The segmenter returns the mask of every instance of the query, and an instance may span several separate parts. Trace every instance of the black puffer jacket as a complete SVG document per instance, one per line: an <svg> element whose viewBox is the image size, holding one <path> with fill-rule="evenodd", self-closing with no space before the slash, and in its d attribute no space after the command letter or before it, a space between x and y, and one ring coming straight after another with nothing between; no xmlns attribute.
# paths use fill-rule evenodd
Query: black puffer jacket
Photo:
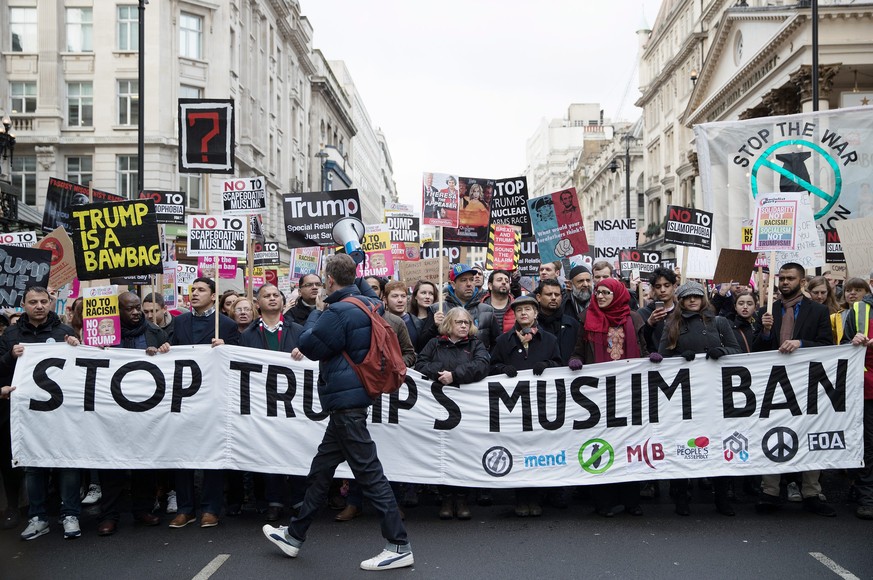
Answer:
<svg viewBox="0 0 873 580"><path fill-rule="evenodd" d="M557 337L551 333L538 328L531 340L527 349L524 348L514 329L502 334L498 337L492 350L491 365L491 374L505 374L507 365L517 370L533 370L535 363L545 363L547 368L563 366L561 352Z"/></svg>
<svg viewBox="0 0 873 580"><path fill-rule="evenodd" d="M750 320L741 319L736 314L727 317L739 346L743 352L748 353L752 352L752 347L754 336L754 317Z"/></svg>
<svg viewBox="0 0 873 580"><path fill-rule="evenodd" d="M712 317L712 312L706 320L697 312L686 311L681 314L679 334L675 348L669 348L670 324L665 325L658 352L663 356L668 357L679 356L688 351L698 354L708 353L711 349L721 349L721 355L738 354L742 352L730 324L725 318L718 316Z"/></svg>
<svg viewBox="0 0 873 580"><path fill-rule="evenodd" d="M415 369L429 379L435 380L441 371L447 370L453 373L453 384L457 385L475 382L484 379L489 373L490 357L486 348L476 336L453 343L446 335L431 339L418 356Z"/></svg>

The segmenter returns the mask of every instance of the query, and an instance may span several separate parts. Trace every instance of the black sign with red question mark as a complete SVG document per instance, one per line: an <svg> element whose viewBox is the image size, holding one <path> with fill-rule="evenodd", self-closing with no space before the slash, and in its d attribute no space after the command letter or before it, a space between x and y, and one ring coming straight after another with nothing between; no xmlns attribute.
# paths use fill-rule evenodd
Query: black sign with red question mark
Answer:
<svg viewBox="0 0 873 580"><path fill-rule="evenodd" d="M235 145L234 124L234 101L230 99L179 99L179 173L207 173L234 174L234 149Z"/></svg>

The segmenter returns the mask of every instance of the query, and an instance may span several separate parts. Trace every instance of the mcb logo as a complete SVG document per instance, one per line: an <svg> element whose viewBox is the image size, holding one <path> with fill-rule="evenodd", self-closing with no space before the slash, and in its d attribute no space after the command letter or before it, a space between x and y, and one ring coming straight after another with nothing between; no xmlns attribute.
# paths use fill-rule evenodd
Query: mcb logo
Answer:
<svg viewBox="0 0 873 580"><path fill-rule="evenodd" d="M723 440L724 452L724 457L726 461L733 461L735 457L738 458L745 463L749 458L748 445L748 439L736 430L732 435Z"/></svg>
<svg viewBox="0 0 873 580"><path fill-rule="evenodd" d="M651 443L648 438L642 445L627 446L627 460L630 465L633 461L644 462L650 469L656 469L653 461L661 461L666 457L661 443Z"/></svg>

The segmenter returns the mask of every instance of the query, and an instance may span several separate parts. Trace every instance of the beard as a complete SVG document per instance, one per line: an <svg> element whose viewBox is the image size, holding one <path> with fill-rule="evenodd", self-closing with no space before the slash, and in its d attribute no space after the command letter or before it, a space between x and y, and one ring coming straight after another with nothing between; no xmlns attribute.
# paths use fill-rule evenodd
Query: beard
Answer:
<svg viewBox="0 0 873 580"><path fill-rule="evenodd" d="M574 299L580 302L588 302L591 298L591 294L590 290L577 290L575 288L572 292Z"/></svg>

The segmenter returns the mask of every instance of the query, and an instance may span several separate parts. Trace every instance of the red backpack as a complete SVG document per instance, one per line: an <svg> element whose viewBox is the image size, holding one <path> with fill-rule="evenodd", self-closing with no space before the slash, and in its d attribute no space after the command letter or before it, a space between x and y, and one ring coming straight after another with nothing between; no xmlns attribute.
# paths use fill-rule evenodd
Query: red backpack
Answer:
<svg viewBox="0 0 873 580"><path fill-rule="evenodd" d="M375 399L386 393L394 393L405 382L407 368L403 360L398 338L395 332L385 319L380 316L376 305L368 305L358 298L349 296L341 300L355 305L368 315L371 322L371 341L369 351L359 365L355 364L345 351L343 354L363 385L369 396Z"/></svg>

